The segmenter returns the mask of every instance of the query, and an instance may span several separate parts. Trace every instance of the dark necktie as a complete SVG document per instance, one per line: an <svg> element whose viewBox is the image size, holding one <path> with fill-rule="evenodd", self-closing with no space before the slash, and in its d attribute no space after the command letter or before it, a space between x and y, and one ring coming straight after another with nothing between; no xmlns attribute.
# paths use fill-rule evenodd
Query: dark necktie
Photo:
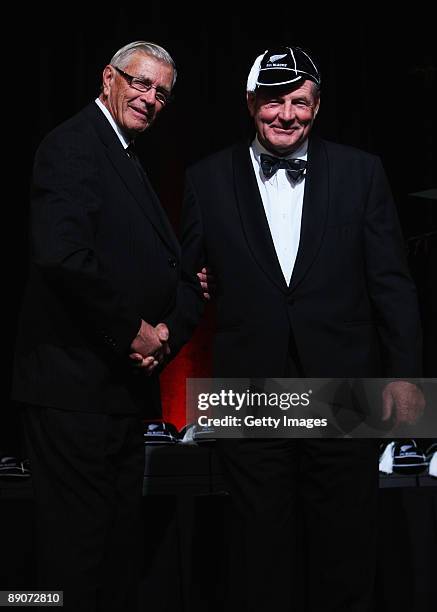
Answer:
<svg viewBox="0 0 437 612"><path fill-rule="evenodd" d="M141 163L136 153L135 146L133 142L131 142L125 150L128 156L131 160L135 167L137 173L141 180L144 181L144 171L142 167Z"/></svg>
<svg viewBox="0 0 437 612"><path fill-rule="evenodd" d="M291 179L295 182L302 178L305 173L307 163L305 160L297 159L288 159L275 157L265 154L261 154L260 158L262 171L266 179L268 180L276 173L278 169L282 168L286 170Z"/></svg>

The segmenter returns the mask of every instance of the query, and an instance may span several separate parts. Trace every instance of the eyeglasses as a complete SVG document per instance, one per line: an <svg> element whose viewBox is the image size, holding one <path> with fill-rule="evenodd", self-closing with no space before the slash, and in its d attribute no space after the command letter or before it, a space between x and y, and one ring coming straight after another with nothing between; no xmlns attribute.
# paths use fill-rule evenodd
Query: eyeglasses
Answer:
<svg viewBox="0 0 437 612"><path fill-rule="evenodd" d="M129 86L139 91L144 93L150 91L151 89L155 89L155 97L158 102L163 106L167 105L171 100L171 95L170 93L155 86L142 79L132 76L115 66L112 67L126 80Z"/></svg>

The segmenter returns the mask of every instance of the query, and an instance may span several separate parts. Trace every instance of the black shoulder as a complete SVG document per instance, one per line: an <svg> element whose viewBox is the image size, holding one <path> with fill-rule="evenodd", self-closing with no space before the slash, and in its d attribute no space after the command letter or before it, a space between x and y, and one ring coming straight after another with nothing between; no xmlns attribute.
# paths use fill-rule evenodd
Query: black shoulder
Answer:
<svg viewBox="0 0 437 612"><path fill-rule="evenodd" d="M84 109L60 124L48 133L42 140L37 151L37 155L42 151L49 149L61 149L66 150L69 148L82 150L90 147L91 143L96 140L96 134L92 124L89 120Z"/></svg>
<svg viewBox="0 0 437 612"><path fill-rule="evenodd" d="M339 160L340 161L358 162L368 164L372 167L376 161L380 158L374 154L368 152L358 148L326 140L318 139L318 141L325 149L328 156Z"/></svg>
<svg viewBox="0 0 437 612"><path fill-rule="evenodd" d="M234 153L237 148L245 146L249 147L248 143L239 142L213 153L189 166L187 173L190 175L201 175L209 171L214 168L218 169L226 167L232 164L232 161Z"/></svg>

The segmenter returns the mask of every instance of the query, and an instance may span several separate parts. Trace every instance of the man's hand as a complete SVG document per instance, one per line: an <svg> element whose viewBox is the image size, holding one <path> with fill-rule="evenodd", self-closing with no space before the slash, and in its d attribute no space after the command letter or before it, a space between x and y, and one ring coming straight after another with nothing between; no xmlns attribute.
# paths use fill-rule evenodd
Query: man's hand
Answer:
<svg viewBox="0 0 437 612"><path fill-rule="evenodd" d="M395 426L405 423L408 424L413 424L422 416L426 403L422 391L415 385L406 381L393 381L386 385L383 391L383 403L382 420L385 421L393 417Z"/></svg>
<svg viewBox="0 0 437 612"><path fill-rule="evenodd" d="M203 296L205 300L209 301L213 295L216 287L215 283L215 279L212 274L211 269L207 267L203 267L201 271L197 273L203 292Z"/></svg>
<svg viewBox="0 0 437 612"><path fill-rule="evenodd" d="M167 327L163 322L154 327L142 320L140 329L130 347L132 351L128 357L135 362L135 367L142 370L149 376L157 366L163 362L166 356L170 353L170 349L168 345L169 332Z"/></svg>

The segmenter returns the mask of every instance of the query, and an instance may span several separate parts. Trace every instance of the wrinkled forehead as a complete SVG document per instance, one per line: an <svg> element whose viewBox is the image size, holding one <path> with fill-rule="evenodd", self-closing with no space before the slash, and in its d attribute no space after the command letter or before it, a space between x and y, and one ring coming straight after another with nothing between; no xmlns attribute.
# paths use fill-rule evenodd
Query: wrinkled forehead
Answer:
<svg viewBox="0 0 437 612"><path fill-rule="evenodd" d="M170 68L172 67L163 60L163 59L156 57L152 54L141 51L136 51L129 56L126 60L124 64L124 69L132 67L144 67L145 70L150 66L150 70L156 66L167 66Z"/></svg>
<svg viewBox="0 0 437 612"><path fill-rule="evenodd" d="M137 52L130 57L129 57L126 66L122 69L133 76L141 78L148 81L153 81L158 80L169 89L171 89L173 83L174 71L173 66L167 62L165 60L150 54L142 52Z"/></svg>

